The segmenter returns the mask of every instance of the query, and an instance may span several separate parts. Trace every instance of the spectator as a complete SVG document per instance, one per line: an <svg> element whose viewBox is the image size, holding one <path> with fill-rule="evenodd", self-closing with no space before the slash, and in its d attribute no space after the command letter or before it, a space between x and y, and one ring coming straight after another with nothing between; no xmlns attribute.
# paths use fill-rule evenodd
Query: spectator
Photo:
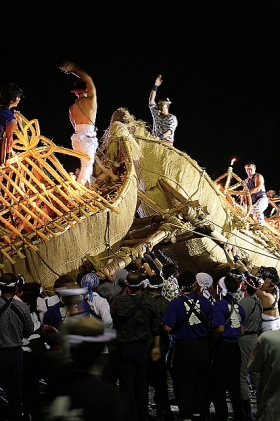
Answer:
<svg viewBox="0 0 280 421"><path fill-rule="evenodd" d="M279 419L280 408L279 389L280 365L280 331L267 331L259 335L257 344L250 357L248 367L250 371L260 373L260 375L257 392L257 414L256 421L278 421Z"/></svg>
<svg viewBox="0 0 280 421"><path fill-rule="evenodd" d="M10 416L10 421L17 421L21 420L21 397L23 370L23 358L22 341L23 337L29 337L33 332L33 323L30 316L30 312L28 306L20 300L15 298L16 291L19 280L17 276L11 273L5 273L0 278L0 289L2 293L0 299L0 386L5 390L9 406Z"/></svg>

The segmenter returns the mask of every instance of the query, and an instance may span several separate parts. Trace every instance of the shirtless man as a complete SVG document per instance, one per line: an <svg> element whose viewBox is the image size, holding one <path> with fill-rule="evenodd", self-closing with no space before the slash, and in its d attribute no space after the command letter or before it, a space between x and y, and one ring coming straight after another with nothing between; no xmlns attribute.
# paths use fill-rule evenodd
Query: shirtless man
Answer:
<svg viewBox="0 0 280 421"><path fill-rule="evenodd" d="M177 126L178 125L177 118L173 115L169 113L169 108L171 101L167 98L160 100L156 105L155 99L158 87L162 84L162 76L160 75L156 78L154 86L150 94L149 99L149 106L153 119L153 135L166 142L173 145L174 139L174 133Z"/></svg>
<svg viewBox="0 0 280 421"><path fill-rule="evenodd" d="M263 309L262 318L262 331L273 330L280 330L279 307L278 309L279 295L279 291L280 281L277 272L275 268L266 267L262 267L259 269L259 273L262 277L264 281L262 285L257 289L255 293L260 300L262 304Z"/></svg>
<svg viewBox="0 0 280 421"><path fill-rule="evenodd" d="M87 73L74 63L66 61L59 68L67 74L71 73L78 77L74 85L74 90L71 91L78 97L69 110L69 117L75 131L71 138L72 142L72 146L74 150L86 154L89 158L81 158L81 166L77 181L82 184L90 183L90 178L92 174L95 155L98 145L95 123L97 111L97 102L96 89L92 79Z"/></svg>
<svg viewBox="0 0 280 421"><path fill-rule="evenodd" d="M13 135L14 131L17 126L17 121L15 116L11 110L11 108L17 107L22 96L22 90L14 83L7 83L1 88L0 95L0 142L1 148L0 161L0 165L8 166L9 160L11 158L12 154Z"/></svg>
<svg viewBox="0 0 280 421"><path fill-rule="evenodd" d="M268 199L265 190L264 179L262 175L256 172L256 165L251 160L245 164L245 170L247 174L247 178L245 181L250 192L252 200L253 205L252 210L253 217L260 226L264 225L264 212L268 206Z"/></svg>

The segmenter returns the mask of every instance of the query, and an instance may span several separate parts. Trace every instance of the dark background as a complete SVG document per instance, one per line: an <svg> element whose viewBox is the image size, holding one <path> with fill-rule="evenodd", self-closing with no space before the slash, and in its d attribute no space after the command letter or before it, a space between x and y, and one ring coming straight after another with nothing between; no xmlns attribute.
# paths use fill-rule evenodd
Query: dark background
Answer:
<svg viewBox="0 0 280 421"><path fill-rule="evenodd" d="M245 179L244 163L250 159L256 162L258 171L264 175L267 189L279 189L279 150L280 128L279 123L280 71L280 0L271 1L243 0L202 1L198 0L102 1L27 1L1 2L0 46L1 54L0 83L7 81L15 82L23 89L25 97L18 108L28 119L38 118L42 133L60 145L71 147L70 139L72 128L68 118L68 108L74 100L74 95L70 93L76 77L61 73L58 67L64 59L76 62L92 76L97 88L98 100L97 126L99 139L108 125L112 114L117 107L125 107L139 119L152 122L147 104L150 91L157 75L162 73L164 82L158 91L157 99L168 97L173 101L169 111L176 115L179 123L175 136L175 147L186 152L214 178L225 172L232 158L238 158L233 170ZM79 166L79 160L64 157L66 169L71 170Z"/></svg>

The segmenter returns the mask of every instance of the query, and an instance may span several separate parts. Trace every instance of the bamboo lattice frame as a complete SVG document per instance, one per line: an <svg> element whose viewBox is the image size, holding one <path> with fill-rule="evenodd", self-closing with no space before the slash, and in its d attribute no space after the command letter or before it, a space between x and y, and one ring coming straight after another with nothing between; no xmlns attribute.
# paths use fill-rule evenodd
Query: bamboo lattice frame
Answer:
<svg viewBox="0 0 280 421"><path fill-rule="evenodd" d="M13 255L17 254L20 258L24 257L22 249L27 247L34 251L38 250L36 244L39 239L46 242L66 231L69 227L82 222L82 219L105 209L117 211L114 206L97 193L76 182L75 177L67 172L54 154L61 153L74 156L79 158L88 156L56 145L50 140L40 134L39 124L37 120L28 121L23 115L18 116L18 128L15 132L15 138L13 144L13 149L15 153L10 161L9 166L0 168L0 187L1 191L0 204L0 235L2 259L7 259L14 265Z"/></svg>

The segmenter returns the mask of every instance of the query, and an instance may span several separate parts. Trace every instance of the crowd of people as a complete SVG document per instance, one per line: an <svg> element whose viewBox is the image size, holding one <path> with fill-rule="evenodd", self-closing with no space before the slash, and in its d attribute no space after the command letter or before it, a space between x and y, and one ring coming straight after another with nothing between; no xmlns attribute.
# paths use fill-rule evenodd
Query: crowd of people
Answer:
<svg viewBox="0 0 280 421"><path fill-rule="evenodd" d="M142 256L141 265L132 264L115 274L113 278L101 279L95 272L79 273L76 279L67 274L58 277L54 284L54 294L46 298L38 283L25 283L22 276L4 272L0 278L0 387L5 391L9 407L8 420L17 421L23 418L35 420L102 420L146 421L148 417L148 386L153 386L157 421L173 419L168 396L167 379L171 381L182 421L211 420L210 405L213 401L218 421L226 421L228 417L227 391L231 399L235 421L254 421L249 390L254 389L257 394L257 421L276 420L279 408L276 385L280 370L278 359L280 335L279 302L279 278L276 269L261 267L257 276L237 269L231 270L214 285L212 277L206 273L181 272L176 263L168 261L151 251ZM95 155L98 145L95 123L97 110L97 94L92 78L75 63L65 62L60 67L62 71L77 76L73 92L77 97L69 112L74 131L71 139L73 149L88 155L89 159L82 158L78 181L84 185L90 184ZM18 105L23 92L14 84L7 84L1 89L0 119L1 165L8 166L12 153L12 144L16 121L11 109ZM156 79L149 97L149 105L153 120L153 133L156 139L173 145L177 122L176 116L169 113L170 99L166 98L155 103L157 91L163 81L160 74ZM262 175L256 172L256 165L250 161L244 166L248 177L245 181L251 195L253 216L257 224L264 225L263 213L268 204ZM39 380L43 378L47 386L42 400L39 390Z"/></svg>
<svg viewBox="0 0 280 421"><path fill-rule="evenodd" d="M208 273L181 272L175 262L167 261L162 253L149 251L141 260L116 273L112 279L100 279L95 272L79 273L75 280L71 275L62 275L54 282L54 294L48 298L38 283L25 283L22 276L5 272L0 278L0 387L5 391L10 412L4 419L58 420L56 419L147 421L149 417L148 408L148 387L153 386L157 420L174 420L168 393L168 383L172 383L181 421L211 420L210 405L213 401L217 421L226 421L228 417L227 392L231 400L235 421L276 420L279 408L277 385L280 367L278 360L280 334L279 317L279 278L275 268L260 267L258 277L233 268L215 283ZM250 397L253 389L257 395L257 414L253 414ZM40 378L46 383L44 394L39 393Z"/></svg>

